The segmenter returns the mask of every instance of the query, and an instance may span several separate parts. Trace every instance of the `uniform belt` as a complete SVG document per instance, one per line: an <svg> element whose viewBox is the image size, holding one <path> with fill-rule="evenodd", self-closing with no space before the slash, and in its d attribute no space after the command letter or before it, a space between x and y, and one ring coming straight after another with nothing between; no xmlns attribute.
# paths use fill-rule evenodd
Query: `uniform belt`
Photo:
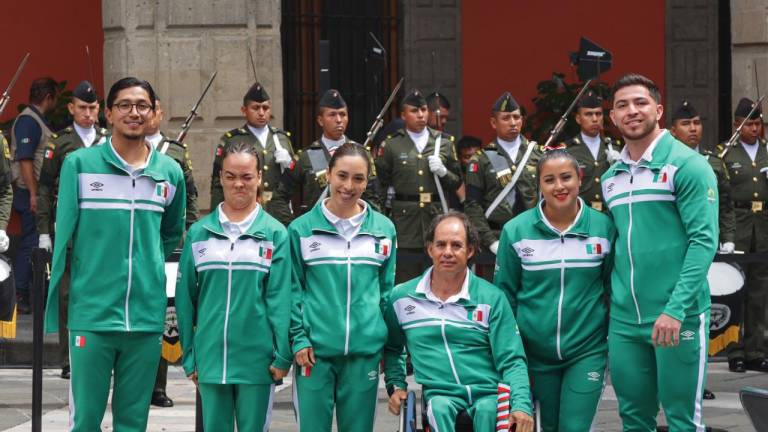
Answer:
<svg viewBox="0 0 768 432"><path fill-rule="evenodd" d="M405 201L420 202L421 198L421 194L412 194L414 195L406 194L399 194L395 193L395 200L400 201ZM434 194L429 194L432 202L439 202L439 195L432 193Z"/></svg>
<svg viewBox="0 0 768 432"><path fill-rule="evenodd" d="M745 202L734 202L733 204L734 208L741 209L747 209L751 210L753 207L753 203L755 202L759 202L763 204L763 205L766 204L762 201L747 201Z"/></svg>

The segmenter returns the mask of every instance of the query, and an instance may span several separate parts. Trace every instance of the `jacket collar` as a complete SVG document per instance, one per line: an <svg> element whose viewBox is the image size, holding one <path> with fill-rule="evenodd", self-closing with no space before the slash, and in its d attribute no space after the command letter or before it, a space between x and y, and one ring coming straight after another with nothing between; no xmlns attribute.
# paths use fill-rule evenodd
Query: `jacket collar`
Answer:
<svg viewBox="0 0 768 432"><path fill-rule="evenodd" d="M220 210L220 206L218 206L204 218L201 221L203 228L221 237L227 237L221 225L219 214ZM255 238L261 239L266 238L266 233L263 228L264 226L265 210L261 208L246 232L243 235L249 236Z"/></svg>
<svg viewBox="0 0 768 432"><path fill-rule="evenodd" d="M477 304L475 300L476 296L478 283L476 275L467 267L467 273L460 292L454 296L455 301L450 302L464 306L474 306ZM414 298L436 302L437 301L427 296L427 292L431 293L430 284L433 267L429 267L422 275L418 282L413 292L409 295Z"/></svg>
<svg viewBox="0 0 768 432"><path fill-rule="evenodd" d="M560 236L561 234L565 236L574 236L589 237L589 224L588 211L582 198L577 197L580 207L575 220L571 227L564 233L562 233L555 229L546 219L543 213L544 200L540 201L535 210L535 220L534 224L539 231L555 236Z"/></svg>
<svg viewBox="0 0 768 432"><path fill-rule="evenodd" d="M149 149L149 154L146 166L141 174L141 175L150 177L154 180L159 181L164 181L168 180L167 176L160 171L161 162L158 160L157 151L145 142ZM127 172L123 164L117 157L113 148L112 141L112 136L109 136L104 144L99 147L103 158L110 164L119 170L126 173Z"/></svg>
<svg viewBox="0 0 768 432"><path fill-rule="evenodd" d="M335 227L325 216L321 207L324 202L319 202L310 209L312 232L329 232L335 234L339 234L338 230ZM374 217L374 210L368 204L365 217L360 227L358 234L367 234L376 237L386 237L386 233L385 233L375 226Z"/></svg>
<svg viewBox="0 0 768 432"><path fill-rule="evenodd" d="M662 129L661 134L654 140L646 151L641 159L638 163L639 167L649 168L654 171L660 170L666 163L673 145L677 141L666 129ZM625 145L621 153L621 159L616 162L616 170L630 172L630 166L625 160L628 156L628 145ZM650 151L650 161L644 158Z"/></svg>

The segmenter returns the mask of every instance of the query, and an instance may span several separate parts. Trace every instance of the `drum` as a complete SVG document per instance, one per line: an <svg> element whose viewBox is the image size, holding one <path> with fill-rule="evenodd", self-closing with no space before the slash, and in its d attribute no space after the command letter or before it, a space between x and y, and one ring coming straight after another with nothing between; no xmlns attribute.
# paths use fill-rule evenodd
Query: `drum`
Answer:
<svg viewBox="0 0 768 432"><path fill-rule="evenodd" d="M175 292L180 254L177 249L168 259L165 263L166 284L165 288L168 299L165 321L165 327L163 335L162 353L162 357L172 364L178 361L181 356L182 352L179 340L179 335L176 311L175 310Z"/></svg>
<svg viewBox="0 0 768 432"><path fill-rule="evenodd" d="M710 332L709 355L715 355L724 349L727 345L738 341L743 317L743 290L745 279L744 273L738 265L724 262L714 262L710 267L707 277L710 289L711 301Z"/></svg>

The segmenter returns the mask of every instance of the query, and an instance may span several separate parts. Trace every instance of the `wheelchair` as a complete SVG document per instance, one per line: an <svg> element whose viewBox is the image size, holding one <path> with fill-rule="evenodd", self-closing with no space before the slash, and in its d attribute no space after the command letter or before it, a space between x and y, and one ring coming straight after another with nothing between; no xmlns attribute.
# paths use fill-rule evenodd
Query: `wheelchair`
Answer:
<svg viewBox="0 0 768 432"><path fill-rule="evenodd" d="M418 403L415 391L408 391L406 399L401 406L399 424L399 432L431 432L432 430L428 422L427 407L423 400ZM472 419L466 411L461 411L457 416L455 428L455 432L474 432ZM534 432L541 432L540 427L539 410L534 402ZM417 417L417 406L420 406L420 414L421 418L420 429Z"/></svg>

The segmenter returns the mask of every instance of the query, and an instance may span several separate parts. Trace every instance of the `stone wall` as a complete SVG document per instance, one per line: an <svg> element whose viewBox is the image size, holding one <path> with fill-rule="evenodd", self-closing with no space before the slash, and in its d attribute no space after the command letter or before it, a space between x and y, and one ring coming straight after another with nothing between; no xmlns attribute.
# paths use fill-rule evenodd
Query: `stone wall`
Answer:
<svg viewBox="0 0 768 432"><path fill-rule="evenodd" d="M119 78L131 75L150 81L161 99L167 117L162 131L171 136L176 136L183 121L214 70L219 73L199 110L199 114L186 140L193 162L195 179L200 193L200 209L208 209L211 167L215 145L222 133L244 123L240 110L243 95L254 80L247 49L252 49L256 63L256 72L273 100L274 126L282 126L283 94L280 25L280 0L102 0L102 13L104 33L104 77L106 89Z"/></svg>
<svg viewBox="0 0 768 432"><path fill-rule="evenodd" d="M745 97L755 100L757 94L754 67L757 67L760 92L764 95L768 90L768 0L731 0L730 4L731 10L732 66L732 107L735 108L740 98ZM763 102L763 113L768 105Z"/></svg>

